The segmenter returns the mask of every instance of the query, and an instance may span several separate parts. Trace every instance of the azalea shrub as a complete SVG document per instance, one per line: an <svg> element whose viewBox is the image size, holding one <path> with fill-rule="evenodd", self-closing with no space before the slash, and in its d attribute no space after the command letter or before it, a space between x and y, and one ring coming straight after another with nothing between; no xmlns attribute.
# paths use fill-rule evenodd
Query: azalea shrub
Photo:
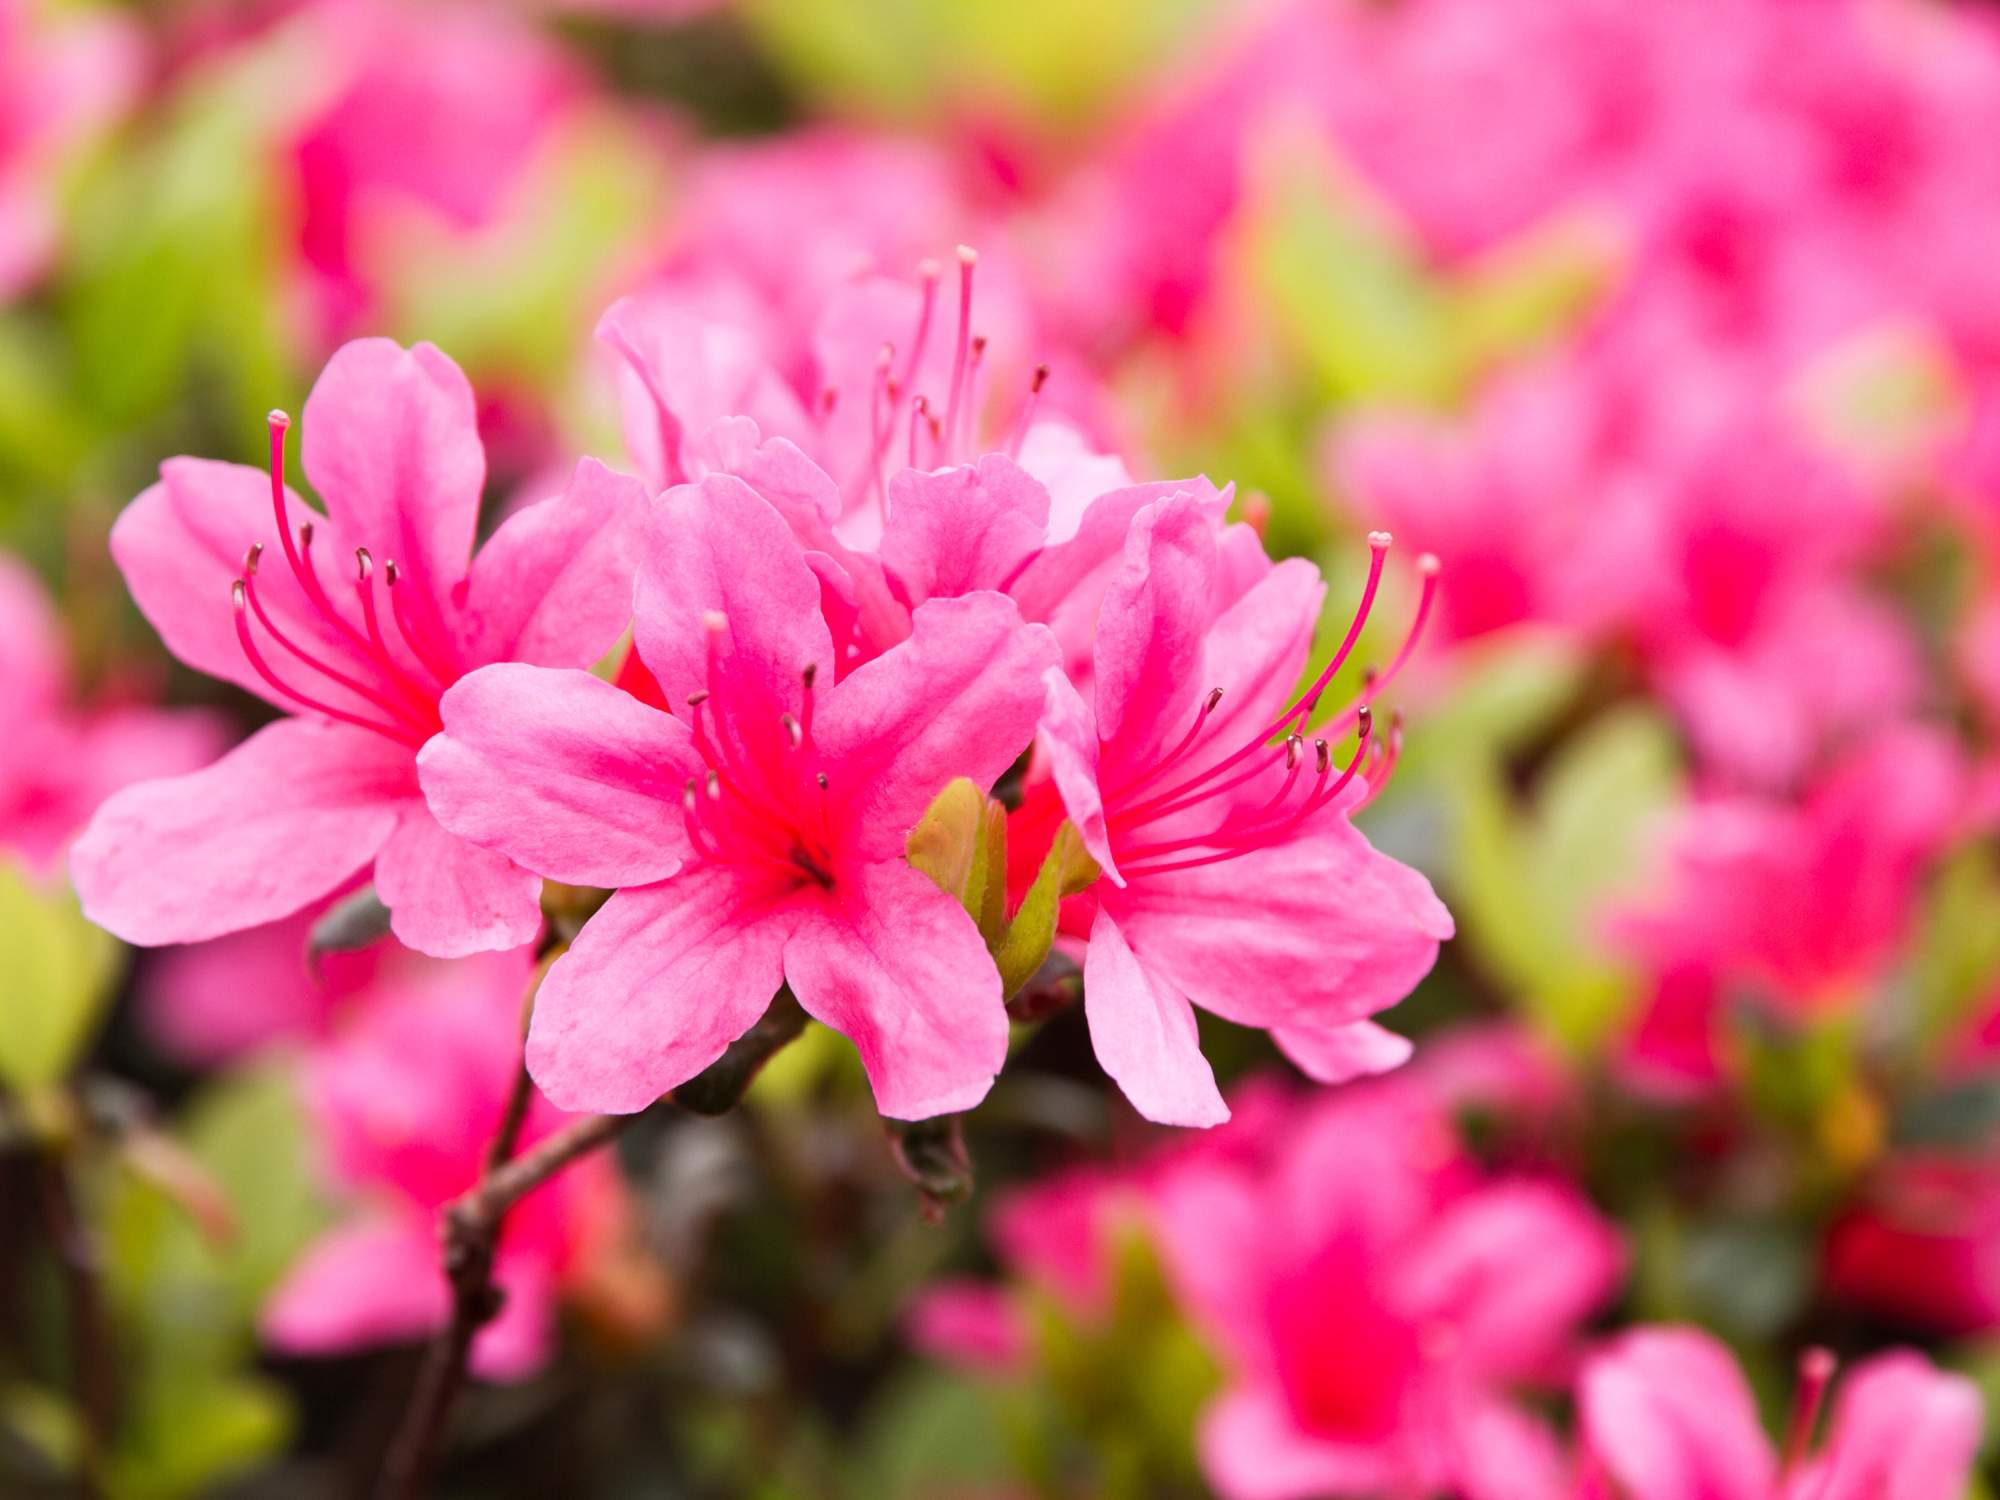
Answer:
<svg viewBox="0 0 2000 1500"><path fill-rule="evenodd" d="M885 0L0 0L0 1495L757 1498L767 1500L1977 1500L1991 1492L2000 1365L2000 168L2000 11L1978 0L1362 0L901 6Z"/></svg>

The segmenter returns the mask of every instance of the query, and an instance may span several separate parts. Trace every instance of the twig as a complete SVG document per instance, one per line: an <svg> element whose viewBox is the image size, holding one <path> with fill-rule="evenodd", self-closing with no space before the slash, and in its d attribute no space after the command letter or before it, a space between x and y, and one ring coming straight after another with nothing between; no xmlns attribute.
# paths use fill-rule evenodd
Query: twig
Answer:
<svg viewBox="0 0 2000 1500"><path fill-rule="evenodd" d="M520 1073L478 1185L443 1210L441 1227L443 1269L452 1289L450 1321L428 1350L405 1422L391 1447L376 1492L378 1500L417 1500L426 1493L451 1412L465 1383L469 1350L480 1329L499 1312L503 1295L493 1282L494 1255L507 1215L516 1203L574 1162L604 1146L649 1113L582 1117L514 1157L512 1150L529 1103L526 1069ZM663 1099L695 1114L721 1114L736 1106L764 1063L803 1030L807 1018L787 989L781 990L764 1016L705 1071Z"/></svg>

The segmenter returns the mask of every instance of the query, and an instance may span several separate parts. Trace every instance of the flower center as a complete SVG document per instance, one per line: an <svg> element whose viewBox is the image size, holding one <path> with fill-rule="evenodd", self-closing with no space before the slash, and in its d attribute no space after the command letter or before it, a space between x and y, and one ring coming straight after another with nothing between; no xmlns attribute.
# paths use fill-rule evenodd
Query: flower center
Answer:
<svg viewBox="0 0 2000 1500"><path fill-rule="evenodd" d="M1343 640L1313 680L1272 723L1201 770L1172 779L1170 772L1213 748L1206 730L1224 694L1220 687L1207 694L1184 737L1143 772L1105 796L1105 811L1120 871L1129 877L1198 867L1238 857L1281 842L1338 798L1358 776L1365 782L1370 800L1388 780L1401 746L1400 722L1393 718L1387 737L1374 735L1371 703L1411 658L1434 602L1440 565L1430 553L1418 559L1423 591L1405 638L1386 670L1368 673L1361 692L1322 726L1323 733L1311 741L1312 777L1304 777L1307 749L1305 732L1327 686L1352 653L1375 601L1391 539L1387 533L1370 533L1370 567L1360 600ZM1147 835L1148 828L1205 807L1217 810L1213 823L1197 832ZM1231 796L1249 783L1270 780L1282 768L1283 777L1269 798L1257 803ZM1353 728L1357 736L1352 758L1337 772L1329 741Z"/></svg>
<svg viewBox="0 0 2000 1500"><path fill-rule="evenodd" d="M336 607L320 579L311 549L315 533L312 521L301 523L295 542L287 514L283 477L285 436L290 420L283 411L269 414L271 491L274 519L286 562L319 629L314 640L301 641L280 627L261 598L256 581L266 544L254 541L245 552L241 573L231 584L231 603L238 642L251 667L280 697L327 718L364 728L416 749L441 728L437 699L457 674L434 632L411 617L396 562L386 559L381 570L396 637L415 669L399 659L383 629L375 591L375 563L367 547L356 547L353 587L362 624L358 626ZM308 673L306 688L276 670L259 641L259 632ZM326 683L350 696L352 707L326 701Z"/></svg>
<svg viewBox="0 0 2000 1500"><path fill-rule="evenodd" d="M816 663L802 670L803 695L799 714L779 713L776 736L763 736L767 748L760 754L758 738L735 735L711 708L719 709L718 643L727 619L712 611L704 620L708 641L706 686L687 697L693 742L706 768L702 776L688 779L683 792L683 816L689 840L700 858L763 867L792 885L813 884L830 891L835 885L834 843L826 797L830 783L812 732Z"/></svg>

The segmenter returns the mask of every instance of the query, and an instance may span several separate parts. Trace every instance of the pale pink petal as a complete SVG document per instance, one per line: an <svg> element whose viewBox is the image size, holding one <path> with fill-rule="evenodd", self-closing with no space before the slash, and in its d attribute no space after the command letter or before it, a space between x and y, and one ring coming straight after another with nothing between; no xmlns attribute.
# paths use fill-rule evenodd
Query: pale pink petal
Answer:
<svg viewBox="0 0 2000 1500"><path fill-rule="evenodd" d="M438 958L459 958L473 953L513 949L533 940L540 929L540 877L500 853L469 842L443 829L421 800L408 804L398 825L377 856L375 874L376 895L390 908L392 933L406 946Z"/></svg>
<svg viewBox="0 0 2000 1500"><path fill-rule="evenodd" d="M445 731L426 744L418 759L419 778L434 816L459 837L495 850L542 876L576 885L615 887L650 884L676 872L689 850L681 802L686 782L703 772L684 725L589 673L500 663L474 672L454 685L441 702Z"/></svg>
<svg viewBox="0 0 2000 1500"><path fill-rule="evenodd" d="M781 515L739 479L717 475L670 492L656 502L636 585L634 630L638 650L678 713L690 693L706 690L716 695L708 718L746 760L761 764L783 752L782 714L802 711L804 668L817 667L822 692L831 686L837 663L820 607L820 586ZM710 617L720 615L722 624L711 641ZM710 651L717 665L711 680Z"/></svg>
<svg viewBox="0 0 2000 1500"><path fill-rule="evenodd" d="M1410 1040L1367 1020L1322 1027L1307 1025L1283 1025L1272 1028L1272 1038L1289 1059L1309 1077L1322 1084L1336 1084L1392 1071L1407 1062L1415 1050Z"/></svg>
<svg viewBox="0 0 2000 1500"><path fill-rule="evenodd" d="M1049 495L1042 485L1004 455L990 454L969 465L928 472L905 469L888 484L888 510L879 553L909 603L1005 587L1043 544L1049 515Z"/></svg>
<svg viewBox="0 0 2000 1500"><path fill-rule="evenodd" d="M1160 979L1155 971L1135 955L1110 912L1101 908L1092 926L1084 973L1085 1007L1093 1048L1098 1060L1142 1116L1161 1124L1200 1126L1216 1125L1230 1116L1201 1050L1195 1014L1186 996Z"/></svg>
<svg viewBox="0 0 2000 1500"><path fill-rule="evenodd" d="M1269 738L1267 731L1289 703L1306 665L1325 589L1316 568L1300 559L1287 559L1273 567L1266 564L1261 578L1217 616L1205 635L1197 681L1202 694L1220 688L1223 694L1205 724L1199 741L1177 775L1191 774L1254 740Z"/></svg>
<svg viewBox="0 0 2000 1500"><path fill-rule="evenodd" d="M418 1340L444 1325L449 1312L449 1290L440 1266L435 1231L422 1215L407 1215L390 1220L358 1223L330 1231L313 1244L291 1268L265 1304L260 1317L260 1334L273 1348L289 1354L322 1355Z"/></svg>
<svg viewBox="0 0 2000 1500"><path fill-rule="evenodd" d="M528 1068L543 1092L560 1108L577 1111L633 1113L706 1068L764 1013L784 978L782 954L797 917L794 910L726 865L699 864L662 883L618 891L589 922L567 954L552 966L537 998L527 1049Z"/></svg>
<svg viewBox="0 0 2000 1500"><path fill-rule="evenodd" d="M1584 1442L1630 1500L1769 1500L1776 1480L1775 1456L1759 1422L1753 1397L1732 1355L1713 1337L1692 1328L1656 1327L1630 1331L1586 1364L1579 1378L1578 1402Z"/></svg>
<svg viewBox="0 0 2000 1500"><path fill-rule="evenodd" d="M367 731L314 721L286 720L268 726L209 767L191 774L132 786L108 798L71 851L71 872L87 915L125 940L142 946L197 941L283 918L335 889L374 858L417 793L409 750Z"/></svg>
<svg viewBox="0 0 2000 1500"><path fill-rule="evenodd" d="M1041 674L1055 662L1055 645L1043 627L1023 625L1011 601L999 594L982 593L927 602L913 614L911 638L850 674L825 697L814 733L835 779L828 793L861 852L875 858L901 856L907 837L938 792L954 778L969 777L984 791L1028 747L1045 697Z"/></svg>
<svg viewBox="0 0 2000 1500"><path fill-rule="evenodd" d="M303 413L301 451L304 472L351 544L370 548L378 564L394 560L420 592L411 605L423 619L467 573L485 478L485 455L477 430L474 393L460 369L437 348L423 342L406 350L388 338L355 340L335 352L313 387ZM424 622L441 627L441 616Z"/></svg>
<svg viewBox="0 0 2000 1500"><path fill-rule="evenodd" d="M958 902L901 860L856 866L822 902L802 906L798 927L784 951L784 972L804 1009L854 1042L869 1077L879 1113L890 1118L917 1119L971 1108L986 1095L1006 1056L1008 1025L998 973L973 922Z"/></svg>
<svg viewBox="0 0 2000 1500"><path fill-rule="evenodd" d="M1341 814L1321 811L1304 836L1212 864L1145 877L1123 892L1099 890L1146 965L1203 1007L1244 1025L1325 1026L1362 1019L1402 999L1431 968L1440 942L1452 934L1452 920L1421 874L1374 850Z"/></svg>
<svg viewBox="0 0 2000 1500"><path fill-rule="evenodd" d="M1393 1452L1385 1446L1346 1443L1319 1437L1302 1430L1291 1414L1281 1390L1259 1383L1225 1392L1203 1413L1198 1434L1198 1449L1204 1474L1222 1500L1316 1500L1328 1496L1370 1496L1393 1489L1398 1474Z"/></svg>
<svg viewBox="0 0 2000 1500"><path fill-rule="evenodd" d="M1050 505L1047 541L1052 544L1065 542L1076 535L1090 506L1101 496L1134 487L1131 474L1120 457L1095 450L1081 432L1066 421L1036 421L1022 438L1018 459L1020 466L1047 487Z"/></svg>
<svg viewBox="0 0 2000 1500"><path fill-rule="evenodd" d="M1484 1392L1466 1392L1453 1414L1450 1439L1454 1487L1468 1500L1553 1500L1576 1493L1570 1484L1562 1446L1547 1422Z"/></svg>
<svg viewBox="0 0 2000 1500"><path fill-rule="evenodd" d="M586 458L579 463L563 495L515 511L482 547L472 565L464 631L469 662L512 661L562 667L590 667L615 646L630 620L633 575L649 501L642 484Z"/></svg>
<svg viewBox="0 0 2000 1500"><path fill-rule="evenodd" d="M1625 1261L1616 1231L1575 1191L1552 1183L1500 1180L1481 1187L1435 1215L1393 1273L1403 1305L1453 1331L1455 1365L1499 1381L1549 1375L1566 1332L1602 1306L1615 1290Z"/></svg>
<svg viewBox="0 0 2000 1500"><path fill-rule="evenodd" d="M47 591L34 573L7 553L0 552L0 701L12 714L45 709L61 696L66 670L60 626Z"/></svg>
<svg viewBox="0 0 2000 1500"><path fill-rule="evenodd" d="M1094 714L1059 666L1044 671L1045 705L1039 728L1039 745L1069 821L1077 828L1086 849L1113 885L1125 885L1113 857L1099 776L1099 743Z"/></svg>
<svg viewBox="0 0 2000 1500"><path fill-rule="evenodd" d="M1098 618L1095 650L1096 710L1099 733L1114 758L1106 769L1128 773L1152 765L1169 734L1177 736L1194 715L1196 703L1209 689L1201 680L1202 637L1210 621L1217 560L1215 530L1197 502L1185 495L1173 495L1152 504L1135 516L1120 570L1107 592Z"/></svg>
<svg viewBox="0 0 2000 1500"><path fill-rule="evenodd" d="M1940 1372L1913 1350L1896 1350L1865 1361L1841 1384L1823 1453L1791 1491L1798 1500L1956 1500L1965 1493L1981 1437L1984 1409L1976 1386L1963 1376Z"/></svg>
<svg viewBox="0 0 2000 1500"><path fill-rule="evenodd" d="M905 1335L913 1348L932 1358L979 1372L1018 1373L1024 1369L1029 1351L1030 1328L1006 1292L991 1283L965 1278L938 1280L922 1290L912 1302L904 1319Z"/></svg>

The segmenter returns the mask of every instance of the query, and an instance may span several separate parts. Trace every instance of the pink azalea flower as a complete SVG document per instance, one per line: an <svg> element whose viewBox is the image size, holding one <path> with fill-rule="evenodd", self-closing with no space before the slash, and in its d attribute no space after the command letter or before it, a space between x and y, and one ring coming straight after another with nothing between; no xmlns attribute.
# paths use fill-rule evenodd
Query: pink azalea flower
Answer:
<svg viewBox="0 0 2000 1500"><path fill-rule="evenodd" d="M224 741L220 723L204 712L160 710L116 697L88 704L74 700L58 617L38 578L10 557L0 552L0 713L9 729L0 746L0 847L38 868L51 865L107 795L147 776L197 766L214 755Z"/></svg>
<svg viewBox="0 0 2000 1500"><path fill-rule="evenodd" d="M1457 1144L1448 1116L1422 1089L1399 1077L1296 1104L1279 1130L1262 1130L1248 1149L1211 1150L1206 1140L1163 1172L1149 1193L1168 1271L1182 1301L1224 1355L1227 1385L1203 1417L1197 1440L1204 1470L1223 1500L1307 1500L1318 1496L1446 1492L1481 1497L1558 1493L1562 1466L1552 1435L1507 1396L1515 1385L1559 1380L1579 1323L1608 1298L1621 1272L1617 1235L1572 1188L1535 1177L1484 1176Z"/></svg>
<svg viewBox="0 0 2000 1500"><path fill-rule="evenodd" d="M2000 1165L1986 1157L1957 1157L1926 1151L1891 1161L1857 1206L1833 1228L1826 1245L1826 1277L1831 1288L1848 1302L1954 1336L2000 1329Z"/></svg>
<svg viewBox="0 0 2000 1500"><path fill-rule="evenodd" d="M304 467L329 508L315 513L279 484L283 421L273 418L273 474L193 458L176 458L117 521L110 545L141 610L183 662L256 694L287 714L203 771L129 788L106 803L72 852L72 870L89 915L138 945L194 942L290 916L368 870L406 945L440 957L517 946L537 931L539 880L507 858L452 837L423 806L415 753L440 726L438 700L467 671L497 661L582 666L615 645L629 615L630 552L646 499L639 484L584 460L562 496L521 509L472 557L484 472L470 389L458 368L434 348L370 340L347 345L328 363L304 411Z"/></svg>
<svg viewBox="0 0 2000 1500"><path fill-rule="evenodd" d="M447 827L557 880L617 889L542 985L528 1044L529 1067L545 1091L564 1107L632 1112L703 1069L757 1020L783 982L808 1011L855 1042L884 1115L910 1119L967 1108L982 1098L1003 1061L1008 1036L998 974L970 916L905 860L906 837L946 782L965 776L986 788L1027 745L1055 647L1043 628L1023 625L1012 602L986 591L927 603L913 612L909 639L852 670L835 649L823 585L780 514L737 479L718 475L662 497L647 537L635 602L635 646L674 711L666 714L585 673L508 666L477 673L445 696L445 733L421 757L424 790Z"/></svg>
<svg viewBox="0 0 2000 1500"><path fill-rule="evenodd" d="M300 43L314 59L316 95L287 147L299 197L298 251L311 283L316 322L328 344L358 331L374 313L384 244L399 214L415 210L465 235L496 221L578 89L561 55L532 27L503 8L442 1L415 6L372 0L322 0L303 9L297 21Z"/></svg>
<svg viewBox="0 0 2000 1500"><path fill-rule="evenodd" d="M1914 1350L1892 1351L1863 1361L1842 1383L1824 1441L1815 1453L1807 1453L1819 1405L1833 1370L1832 1356L1816 1350L1802 1361L1800 1391L1785 1454L1779 1454L1762 1429L1755 1400L1734 1359L1720 1342L1695 1328L1662 1326L1630 1330L1588 1361L1577 1382L1583 1444L1597 1472L1632 1500L1951 1500L1963 1494L1979 1442L1983 1408L1976 1388L1963 1377L1941 1373Z"/></svg>
<svg viewBox="0 0 2000 1500"><path fill-rule="evenodd" d="M377 996L355 1026L317 1051L306 1064L305 1093L323 1140L330 1182L351 1207L350 1216L307 1249L273 1293L261 1316L264 1338L289 1354L329 1354L422 1338L445 1324L451 1295L438 1258L437 1213L478 1181L485 1149L497 1130L519 1054L518 997L534 965L524 951L429 967L418 982ZM496 1283L506 1296L500 1313L474 1343L473 1368L490 1379L520 1379L547 1361L555 1338L555 1306L565 1287L585 1278L618 1231L625 1206L614 1165L599 1155L574 1165L523 1199L508 1217L496 1256ZM521 1142L528 1146L562 1124L562 1114L538 1096L532 1099Z"/></svg>
<svg viewBox="0 0 2000 1500"><path fill-rule="evenodd" d="M1657 989L1635 1035L1635 1064L1665 1080L1713 1081L1722 1066L1715 1031L1724 987L1745 985L1784 1014L1801 1019L1857 1006L1901 954L1922 879L1946 843L1966 826L1968 777L1952 740L1931 728L1892 728L1833 767L1800 803L1748 796L1715 796L1688 807L1667 835L1669 867L1666 889L1644 909L1617 917L1619 935L1654 973Z"/></svg>
<svg viewBox="0 0 2000 1500"><path fill-rule="evenodd" d="M56 174L66 153L120 112L138 87L143 59L138 30L110 11L70 10L36 0L0 0L0 161L0 306L22 290L46 265L57 240Z"/></svg>
<svg viewBox="0 0 2000 1500"><path fill-rule="evenodd" d="M1328 1082L1394 1067L1409 1047L1365 1018L1402 998L1430 968L1453 923L1421 875L1371 849L1348 816L1387 773L1389 756L1372 754L1366 702L1350 705L1306 741L1316 700L1352 648L1379 582L1388 538L1377 537L1363 605L1344 643L1302 696L1290 696L1305 664L1324 589L1316 569L1299 559L1272 565L1247 527L1220 532L1196 496L1176 493L1148 504L1131 525L1121 564L1097 612L1090 702L1059 672L1050 674L1040 744L1047 777L1104 876L1080 901L1093 905L1085 964L1086 1012L1097 1057L1143 1115L1161 1123L1214 1125L1229 1114L1198 1044L1193 1005L1265 1029L1308 1074ZM1361 741L1345 769L1335 766L1329 741L1359 723ZM1384 685L1417 639L1414 628L1403 653L1369 693Z"/></svg>

